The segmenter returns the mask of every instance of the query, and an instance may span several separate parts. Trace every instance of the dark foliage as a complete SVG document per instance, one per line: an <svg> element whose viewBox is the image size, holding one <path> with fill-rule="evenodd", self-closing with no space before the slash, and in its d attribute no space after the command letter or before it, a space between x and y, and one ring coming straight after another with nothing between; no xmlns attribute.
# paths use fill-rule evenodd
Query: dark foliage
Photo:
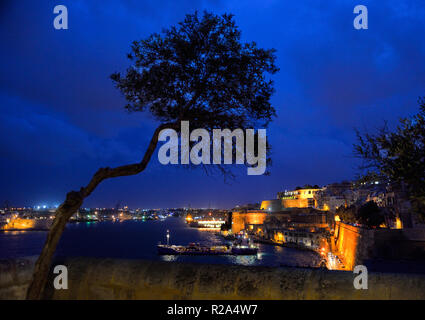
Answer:
<svg viewBox="0 0 425 320"><path fill-rule="evenodd" d="M258 48L255 42L241 43L241 33L235 23L232 15L225 14L220 16L205 12L201 18L198 13L187 15L184 21L160 34L154 34L144 40L133 42L132 51L128 56L133 63L124 76L115 72L111 77L129 102L126 108L130 111L149 111L159 122L177 122L188 119L192 128L252 128L259 123L265 127L275 114L275 110L271 105L269 100L274 90L272 80L266 78L265 73L274 74L279 70L275 65L275 51Z"/></svg>
<svg viewBox="0 0 425 320"><path fill-rule="evenodd" d="M368 228L374 228L380 225L385 222L384 212L374 201L370 201L365 203L361 206L357 207L353 205L346 207L341 207L337 209L336 214L340 217L341 221L348 223L357 223L362 225Z"/></svg>
<svg viewBox="0 0 425 320"><path fill-rule="evenodd" d="M273 81L267 78L266 74L275 74L278 70L275 64L275 50L258 48L255 42L241 43L241 33L236 25L232 15L226 14L219 16L205 11L201 17L197 13L187 15L184 21L158 34L153 34L149 38L133 42L131 54L127 55L132 62L125 75L116 72L110 76L128 101L126 108L129 112L146 111L153 115L157 121L178 124L183 120L189 120L191 129L204 128L211 133L214 128L242 129L253 128L266 128L275 115L275 111L270 102L270 98L274 91ZM229 166L214 165L216 166L202 166L207 174L213 169L217 169L227 178L234 177ZM267 164L271 165L270 146L267 142L268 157Z"/></svg>
<svg viewBox="0 0 425 320"><path fill-rule="evenodd" d="M359 223L365 226L370 228L377 227L383 223L385 222L385 220L384 215L382 211L374 201L369 201L364 204L358 209L356 217Z"/></svg>
<svg viewBox="0 0 425 320"><path fill-rule="evenodd" d="M360 168L367 171L362 181L381 179L392 183L407 191L415 211L425 217L425 99L419 99L420 111L412 117L400 119L399 124L395 131L390 131L386 125L375 134L361 134L357 131L358 143L354 146L356 155L364 160L364 165Z"/></svg>
<svg viewBox="0 0 425 320"><path fill-rule="evenodd" d="M341 221L349 223L356 223L358 222L356 217L357 209L354 205L350 205L352 206L348 206L347 208L343 206L339 207L336 211L336 215L337 215L340 217Z"/></svg>

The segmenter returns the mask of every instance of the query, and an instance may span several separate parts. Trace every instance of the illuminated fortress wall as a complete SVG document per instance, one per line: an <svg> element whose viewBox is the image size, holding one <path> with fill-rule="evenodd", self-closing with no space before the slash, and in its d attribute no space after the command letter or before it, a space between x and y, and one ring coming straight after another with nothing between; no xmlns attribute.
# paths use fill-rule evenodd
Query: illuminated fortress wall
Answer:
<svg viewBox="0 0 425 320"><path fill-rule="evenodd" d="M359 244L362 240L362 236L361 231L359 228L342 223L337 222L336 229L336 239L337 237L336 246L337 250L340 255L342 255L345 265L348 270L353 270L354 266L358 264L359 260L359 254L358 250L359 248Z"/></svg>
<svg viewBox="0 0 425 320"><path fill-rule="evenodd" d="M232 231L233 233L237 233L242 230L245 229L245 226L250 224L259 225L263 224L267 216L267 213L263 212L259 211L261 212L246 212L248 213L234 212L232 214Z"/></svg>
<svg viewBox="0 0 425 320"><path fill-rule="evenodd" d="M245 299L384 299L425 299L425 275L411 274L369 273L368 290L356 290L353 286L353 280L356 275L351 272L341 271L330 271L321 269L256 267L179 263L154 261L80 258L64 259L54 263L68 266L68 290L54 290L51 286L54 277L53 271L45 295L45 299ZM30 280L34 261L20 260L0 261L0 299L23 299Z"/></svg>
<svg viewBox="0 0 425 320"><path fill-rule="evenodd" d="M309 207L309 200L307 199L283 199L282 202L283 207L286 208L305 208Z"/></svg>
<svg viewBox="0 0 425 320"><path fill-rule="evenodd" d="M425 232L421 233L413 229L367 229L353 226L337 221L335 231L336 249L343 259L348 270L352 270L355 265L363 264L364 260L383 259L397 260L410 259L423 255L425 248Z"/></svg>

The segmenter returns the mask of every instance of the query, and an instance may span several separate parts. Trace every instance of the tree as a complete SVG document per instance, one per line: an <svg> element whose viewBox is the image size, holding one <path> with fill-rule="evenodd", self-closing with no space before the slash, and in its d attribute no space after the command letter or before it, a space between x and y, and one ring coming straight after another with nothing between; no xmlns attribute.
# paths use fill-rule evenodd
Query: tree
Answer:
<svg viewBox="0 0 425 320"><path fill-rule="evenodd" d="M374 201L370 201L365 203L359 207L354 206L356 205L351 205L347 207L341 207L336 210L336 215L338 215L341 221L348 223L358 223L370 228L377 227L386 221L384 215L382 208L381 210Z"/></svg>
<svg viewBox="0 0 425 320"><path fill-rule="evenodd" d="M357 208L353 205L351 205L347 207L343 206L339 207L336 211L336 215L338 215L341 220L341 221L349 223L356 223L357 221L356 215L357 211Z"/></svg>
<svg viewBox="0 0 425 320"><path fill-rule="evenodd" d="M420 98L418 102L420 109L417 114L410 118L403 118L399 120L399 124L394 131L390 131L386 125L375 134L361 134L357 131L358 143L354 146L355 154L366 162L361 167L362 170L368 170L361 181L381 179L392 183L399 187L400 190L405 190L409 197L414 211L425 217L425 98Z"/></svg>
<svg viewBox="0 0 425 320"><path fill-rule="evenodd" d="M377 227L386 221L385 220L385 219L382 211L374 201L368 201L359 208L356 215L357 221L361 224L365 226L370 228Z"/></svg>
<svg viewBox="0 0 425 320"><path fill-rule="evenodd" d="M266 74L274 74L279 70L275 65L275 49L259 49L255 42L241 43L241 32L236 25L232 15L225 14L220 16L205 12L201 17L197 13L186 16L183 22L164 31L160 34L155 33L146 39L133 42L131 52L128 56L132 63L124 75L115 72L111 77L128 102L126 109L131 112L148 112L159 122L141 162L113 168L102 168L97 171L86 186L77 191L72 191L67 194L65 200L56 211L56 216L43 249L36 263L32 280L27 293L28 299L41 299L46 282L52 258L62 233L69 218L79 209L83 202L96 188L103 181L111 178L138 174L146 168L157 145L160 131L167 128L179 129L180 121L189 120L192 127L211 130L215 128L255 128L256 124L266 127L275 115L275 109L271 106L270 98L274 90L272 80L266 78ZM225 169L220 170L226 175Z"/></svg>

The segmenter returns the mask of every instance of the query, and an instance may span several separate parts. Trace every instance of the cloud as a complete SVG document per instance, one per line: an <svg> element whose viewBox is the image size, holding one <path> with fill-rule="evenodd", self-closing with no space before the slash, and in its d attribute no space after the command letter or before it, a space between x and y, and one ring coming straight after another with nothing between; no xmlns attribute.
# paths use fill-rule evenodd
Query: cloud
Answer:
<svg viewBox="0 0 425 320"><path fill-rule="evenodd" d="M166 206L189 201L194 205L204 205L214 198L217 206L230 206L238 203L258 201L263 197L271 197L284 186L289 188L304 183L322 184L352 177L355 173L356 160L351 157L351 147L354 140L354 128L375 128L385 119L394 124L398 117L410 115L417 111L416 98L424 94L425 72L425 42L420 38L425 32L425 3L421 1L363 1L369 10L369 30L353 29L353 11L356 1L321 2L313 0L301 1L174 1L170 0L150 1L101 1L63 0L69 11L69 30L56 31L53 27L53 8L58 2L50 0L41 2L29 1L2 1L0 7L0 34L3 44L0 54L0 118L2 126L0 168L5 179L0 183L0 190L19 203L29 198L59 197L70 188L80 187L99 166L113 166L140 160L156 124L147 114L127 114L123 109L124 99L108 77L112 72L125 70L128 66L127 55L131 42L179 22L185 14L206 9L218 13L233 12L245 41L256 41L260 47L277 48L277 63L282 71L274 77L276 92L272 100L279 116L268 129L268 139L272 143L274 164L271 177L250 178L243 176L232 186L224 186L220 178L205 178L201 170L189 171L160 166L154 159L145 173L139 177L123 178L103 185L90 200L94 205L127 197L131 205Z"/></svg>
<svg viewBox="0 0 425 320"><path fill-rule="evenodd" d="M48 165L59 165L79 160L96 162L100 160L106 161L133 159L137 151L128 147L124 141L120 141L118 137L107 139L98 137L87 132L67 121L66 116L53 113L48 109L17 97L12 97L0 92L0 118L3 133L0 137L0 147L3 157L14 159L24 159L33 165L39 164Z"/></svg>

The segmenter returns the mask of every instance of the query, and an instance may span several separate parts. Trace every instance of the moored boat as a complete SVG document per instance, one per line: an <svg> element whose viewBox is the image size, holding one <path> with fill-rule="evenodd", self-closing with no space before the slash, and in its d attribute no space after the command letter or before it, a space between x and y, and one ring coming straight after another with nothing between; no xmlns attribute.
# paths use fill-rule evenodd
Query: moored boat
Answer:
<svg viewBox="0 0 425 320"><path fill-rule="evenodd" d="M163 255L223 255L232 253L230 247L226 246L205 246L198 244L191 243L187 246L177 245L170 245L160 244L157 246L158 254Z"/></svg>
<svg viewBox="0 0 425 320"><path fill-rule="evenodd" d="M252 244L248 240L248 244L244 244L242 240L235 241L232 245L214 245L208 246L197 243L190 243L186 246L180 245L170 245L170 233L167 229L166 239L167 237L167 244L161 244L161 243L157 245L157 251L159 255L256 255L258 252L258 247Z"/></svg>
<svg viewBox="0 0 425 320"><path fill-rule="evenodd" d="M186 246L178 245L169 245L161 244L157 245L157 250L159 255L256 255L258 251L258 247L252 246L227 246L223 245L219 246L205 246L198 244L194 244L192 243Z"/></svg>
<svg viewBox="0 0 425 320"><path fill-rule="evenodd" d="M258 252L258 247L254 246L231 246L232 254L237 255L256 255Z"/></svg>

